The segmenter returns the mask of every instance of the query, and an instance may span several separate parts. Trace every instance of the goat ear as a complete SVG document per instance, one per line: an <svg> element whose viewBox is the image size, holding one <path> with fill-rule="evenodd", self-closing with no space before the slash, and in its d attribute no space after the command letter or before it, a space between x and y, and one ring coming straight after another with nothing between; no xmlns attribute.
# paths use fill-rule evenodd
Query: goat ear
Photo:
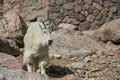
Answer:
<svg viewBox="0 0 120 80"><path fill-rule="evenodd" d="M37 19L38 22L42 22L42 20L39 16Z"/></svg>
<svg viewBox="0 0 120 80"><path fill-rule="evenodd" d="M45 25L47 26L47 29L50 25L51 21L50 20L46 20L48 21L45 21Z"/></svg>

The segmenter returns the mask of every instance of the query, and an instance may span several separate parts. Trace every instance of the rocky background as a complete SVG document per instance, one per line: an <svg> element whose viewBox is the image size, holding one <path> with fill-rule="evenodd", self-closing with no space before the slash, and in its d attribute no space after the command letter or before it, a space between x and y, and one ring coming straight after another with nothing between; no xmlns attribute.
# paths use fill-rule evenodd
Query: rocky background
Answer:
<svg viewBox="0 0 120 80"><path fill-rule="evenodd" d="M120 0L50 0L50 6L48 12L49 10L49 19L53 20L56 25L62 22L73 24L77 26L78 26L79 30L86 30L93 29L97 29L106 22L108 22L112 20L120 17L119 14L120 16Z"/></svg>
<svg viewBox="0 0 120 80"><path fill-rule="evenodd" d="M120 41L120 0L0 0L0 80L56 80L120 80L120 45L119 47ZM23 39L26 32L30 24L31 23L37 21L38 17L42 19L44 21L51 20L54 25L52 34L54 41L52 45L50 47L50 54L51 62L46 71L47 71L47 75L41 75L43 74L32 72L34 73L28 73L26 70L26 65L22 63L22 60L24 49Z"/></svg>

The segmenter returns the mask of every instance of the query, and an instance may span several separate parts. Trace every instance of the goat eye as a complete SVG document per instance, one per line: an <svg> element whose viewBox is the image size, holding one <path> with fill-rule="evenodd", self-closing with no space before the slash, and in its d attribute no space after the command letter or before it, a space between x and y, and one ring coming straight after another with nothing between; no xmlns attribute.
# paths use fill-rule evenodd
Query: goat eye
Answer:
<svg viewBox="0 0 120 80"><path fill-rule="evenodd" d="M45 33L46 33L46 31L42 31Z"/></svg>

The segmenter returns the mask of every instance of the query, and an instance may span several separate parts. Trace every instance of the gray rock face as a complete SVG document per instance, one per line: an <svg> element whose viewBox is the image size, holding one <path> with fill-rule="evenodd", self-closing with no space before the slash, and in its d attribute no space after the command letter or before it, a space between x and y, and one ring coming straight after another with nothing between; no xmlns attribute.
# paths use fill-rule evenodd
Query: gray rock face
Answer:
<svg viewBox="0 0 120 80"><path fill-rule="evenodd" d="M101 30L101 35L100 36L101 40L105 41L105 42L109 41L116 42L114 43L120 42L120 34L119 36L120 32L120 22L119 24L120 20L120 19L115 19L117 20L114 20L110 22L106 23L101 27L100 32ZM113 26L114 26L114 27L113 28Z"/></svg>
<svg viewBox="0 0 120 80"><path fill-rule="evenodd" d="M51 80L48 76L43 74L37 73L29 73L25 71L20 70L22 71L13 71L0 67L0 80Z"/></svg>
<svg viewBox="0 0 120 80"><path fill-rule="evenodd" d="M11 71L3 68L1 66L0 69L0 79L3 80L21 80L21 79L18 75Z"/></svg>
<svg viewBox="0 0 120 80"><path fill-rule="evenodd" d="M53 50L54 49L56 49L57 52L56 53L63 55L61 56L73 57L77 57L81 58L79 57L84 57L92 54L92 50L95 49L103 51L105 50L105 47L101 45L99 45L99 43L91 39L90 38L83 35L82 36L80 32L76 32L72 30L63 29L59 29L61 30L56 31L53 33L52 33L54 41L52 45Z"/></svg>
<svg viewBox="0 0 120 80"><path fill-rule="evenodd" d="M24 43L23 45L23 38L26 32L28 27L27 26L23 19L18 14L12 10L9 10L0 17L1 18L0 21L0 35L1 33L0 38L0 43L1 41L0 48L1 46L0 51L8 53L14 55L18 55L22 52L19 51L19 47L23 47Z"/></svg>
<svg viewBox="0 0 120 80"><path fill-rule="evenodd" d="M0 25L1 23L0 28L1 28L0 31L0 35L1 33L0 37L3 38L11 39L15 41L18 45L19 46L23 46L23 38L26 32L28 27L27 26L23 19L20 17L22 16L20 16L15 12L11 10L9 11L8 11L5 13L0 21Z"/></svg>
<svg viewBox="0 0 120 80"><path fill-rule="evenodd" d="M21 54L21 53L18 47L15 42L16 41L10 40L12 39L7 39L1 38L0 41L0 52L2 52L7 53L12 55L17 56L20 54Z"/></svg>

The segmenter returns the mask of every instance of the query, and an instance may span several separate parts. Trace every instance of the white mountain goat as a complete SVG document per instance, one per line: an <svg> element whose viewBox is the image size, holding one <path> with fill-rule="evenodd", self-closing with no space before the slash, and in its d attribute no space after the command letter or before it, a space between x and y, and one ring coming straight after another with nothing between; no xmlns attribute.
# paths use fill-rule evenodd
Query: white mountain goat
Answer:
<svg viewBox="0 0 120 80"><path fill-rule="evenodd" d="M50 62L48 52L48 48L49 46L52 42L53 41L51 37L51 33L50 28L51 28L51 24L47 25L49 24L44 24L43 21L39 20L41 21L33 22L28 29L24 38L25 50L23 58L23 62L27 64L28 73L29 72L41 72L42 74L46 74L45 69L46 67L49 63Z"/></svg>

